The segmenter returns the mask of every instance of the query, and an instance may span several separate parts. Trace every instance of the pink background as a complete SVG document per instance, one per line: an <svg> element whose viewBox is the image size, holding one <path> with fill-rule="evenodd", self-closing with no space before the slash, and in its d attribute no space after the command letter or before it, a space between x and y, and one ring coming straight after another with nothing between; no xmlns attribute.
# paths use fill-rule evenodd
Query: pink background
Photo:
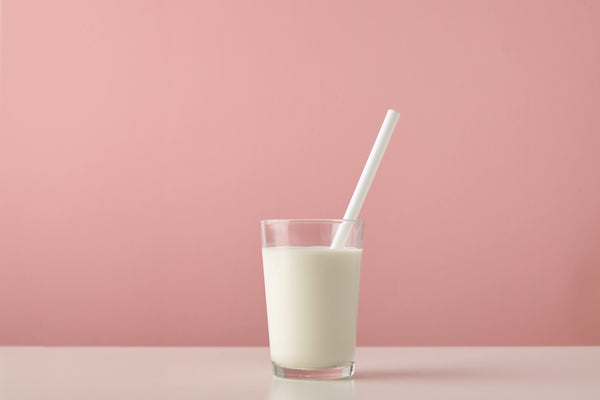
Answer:
<svg viewBox="0 0 600 400"><path fill-rule="evenodd" d="M600 344L600 1L295 1L63 1L3 0L1 16L0 177L0 344L93 345L267 345L267 332L258 220L266 218L341 217L388 107L403 114L360 217L366 220L358 334L359 345L535 345Z"/></svg>

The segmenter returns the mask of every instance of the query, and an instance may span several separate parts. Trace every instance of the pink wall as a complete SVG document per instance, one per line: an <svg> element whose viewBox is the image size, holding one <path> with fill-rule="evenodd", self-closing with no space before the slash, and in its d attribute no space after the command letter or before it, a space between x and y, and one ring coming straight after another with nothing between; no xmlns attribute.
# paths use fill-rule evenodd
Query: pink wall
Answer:
<svg viewBox="0 0 600 400"><path fill-rule="evenodd" d="M2 5L0 131L0 344L157 345L267 345L258 220L265 218L341 217L388 106L400 110L402 117L361 215L366 221L358 336L361 345L521 345L600 344L600 1L409 1L396 2L296 1L65 1L3 0Z"/></svg>

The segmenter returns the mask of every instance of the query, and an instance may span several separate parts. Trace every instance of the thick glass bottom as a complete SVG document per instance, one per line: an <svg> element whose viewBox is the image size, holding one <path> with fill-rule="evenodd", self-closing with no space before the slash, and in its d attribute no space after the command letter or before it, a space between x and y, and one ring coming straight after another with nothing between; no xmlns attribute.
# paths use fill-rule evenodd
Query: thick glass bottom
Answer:
<svg viewBox="0 0 600 400"><path fill-rule="evenodd" d="M325 369L302 369L288 368L277 365L275 362L272 362L273 372L274 375L281 378L295 379L318 380L344 379L352 377L355 369L353 360L352 362L342 366Z"/></svg>

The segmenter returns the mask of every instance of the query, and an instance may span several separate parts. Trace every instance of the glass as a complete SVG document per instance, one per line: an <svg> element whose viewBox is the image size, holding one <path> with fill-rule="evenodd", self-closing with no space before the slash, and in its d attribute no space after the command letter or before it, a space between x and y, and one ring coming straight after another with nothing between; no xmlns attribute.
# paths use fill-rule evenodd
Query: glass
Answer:
<svg viewBox="0 0 600 400"><path fill-rule="evenodd" d="M271 358L274 375L287 378L306 379L328 379L347 378L353 376L356 336L356 326L362 245L362 235L363 221L323 219L303 220L261 220L263 265ZM341 224L351 224L345 247L341 249L331 249L330 245Z"/></svg>

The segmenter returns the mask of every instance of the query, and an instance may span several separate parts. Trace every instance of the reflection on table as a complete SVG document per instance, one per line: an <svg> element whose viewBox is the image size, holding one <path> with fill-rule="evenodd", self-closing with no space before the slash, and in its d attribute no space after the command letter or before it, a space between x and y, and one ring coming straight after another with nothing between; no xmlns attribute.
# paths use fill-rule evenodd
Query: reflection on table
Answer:
<svg viewBox="0 0 600 400"><path fill-rule="evenodd" d="M355 399L354 380L348 379L325 381L293 380L273 377L271 381L270 394L269 400L316 400L320 399L335 400L351 400Z"/></svg>

